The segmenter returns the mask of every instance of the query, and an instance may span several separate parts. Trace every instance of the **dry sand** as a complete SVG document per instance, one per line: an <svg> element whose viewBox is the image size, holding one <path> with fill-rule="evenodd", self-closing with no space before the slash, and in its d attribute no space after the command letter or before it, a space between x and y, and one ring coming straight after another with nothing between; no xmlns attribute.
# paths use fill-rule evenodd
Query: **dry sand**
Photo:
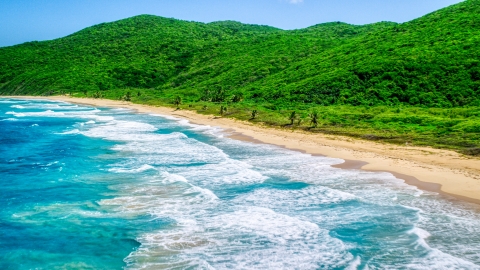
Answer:
<svg viewBox="0 0 480 270"><path fill-rule="evenodd" d="M345 169L361 169L369 171L386 171L405 181L422 189L437 192L455 197L462 200L480 204L480 158L468 157L452 151L421 147L400 146L355 139L334 135L314 134L302 131L295 131L290 129L270 128L244 121L199 114L192 111L184 110L176 111L171 108L133 104L129 102L99 99L79 98L74 98L63 96L54 96L47 99L98 106L113 107L120 107L134 109L141 113L154 113L185 118L196 124L215 126L223 128L230 133L230 137L236 139L282 146L286 148L311 154L343 159L345 163L333 166ZM27 98L39 98L37 97L23 97Z"/></svg>

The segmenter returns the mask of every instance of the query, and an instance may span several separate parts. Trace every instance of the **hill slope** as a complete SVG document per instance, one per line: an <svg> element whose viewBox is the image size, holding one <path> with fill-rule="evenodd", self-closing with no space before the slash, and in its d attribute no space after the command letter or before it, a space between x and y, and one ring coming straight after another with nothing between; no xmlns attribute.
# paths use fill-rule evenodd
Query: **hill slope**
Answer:
<svg viewBox="0 0 480 270"><path fill-rule="evenodd" d="M440 107L479 105L480 69L480 0L469 0L404 24L384 23L362 26L355 26L342 23L327 23L300 30L286 31L266 26L247 25L230 21L205 24L145 15L114 22L93 26L61 39L42 42L32 42L0 49L0 91L4 94L40 94L53 91L93 91L132 87L161 89L168 95L181 94L188 100L211 99L212 93L230 96L236 92L253 101L278 103L291 102L301 103L371 105L399 103Z"/></svg>
<svg viewBox="0 0 480 270"><path fill-rule="evenodd" d="M253 35L260 36L277 29L268 27L252 26L245 26L234 28L168 19L154 16L144 15L106 24L102 24L87 28L67 37L51 41L41 42L31 42L16 46L0 49L0 83L4 83L2 89L12 92L29 93L33 91L37 93L58 89L73 90L105 90L114 87L139 87L150 88L163 83L186 68L190 63L194 54L202 51L204 47L214 46L217 42L234 38L246 38Z"/></svg>
<svg viewBox="0 0 480 270"><path fill-rule="evenodd" d="M368 30L373 31L373 27L357 27L344 24L333 24L314 31L303 31L298 34L294 34L267 26L246 25L229 21L206 24L182 21L147 15L143 15L112 23L96 25L61 39L43 42L31 42L16 46L0 49L0 82L3 93L41 93L53 90L81 91L86 90L105 90L114 88L135 87L144 88L178 86L192 71L199 76L198 70L211 69L211 75L206 77L198 76L195 81L208 81L218 73L223 73L228 69L232 73L243 74L242 78L248 78L271 65L271 57L280 58L284 57L303 59L308 51L315 49L317 44L331 47L342 39ZM250 66L253 70L243 67L238 70L231 70L232 63L236 66ZM214 64L219 61L226 64L220 68ZM229 86L234 87L238 81ZM260 60L252 63L252 59Z"/></svg>

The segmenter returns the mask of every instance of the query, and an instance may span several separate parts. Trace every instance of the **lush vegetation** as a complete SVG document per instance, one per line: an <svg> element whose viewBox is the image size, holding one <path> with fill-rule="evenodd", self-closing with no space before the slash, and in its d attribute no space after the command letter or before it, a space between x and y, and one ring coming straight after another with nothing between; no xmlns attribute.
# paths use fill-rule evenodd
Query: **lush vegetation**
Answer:
<svg viewBox="0 0 480 270"><path fill-rule="evenodd" d="M287 31L266 26L248 25L230 21L207 24L143 15L111 23L96 25L60 39L43 42L32 42L10 47L0 48L0 94L20 95L24 94L45 95L64 93L80 96L131 100L135 102L195 109L202 113L213 113L282 127L307 129L316 132L340 134L396 143L406 143L456 149L472 154L478 154L480 125L480 0L469 0L403 24L385 22L362 26L356 26L338 22L322 24L299 30Z"/></svg>

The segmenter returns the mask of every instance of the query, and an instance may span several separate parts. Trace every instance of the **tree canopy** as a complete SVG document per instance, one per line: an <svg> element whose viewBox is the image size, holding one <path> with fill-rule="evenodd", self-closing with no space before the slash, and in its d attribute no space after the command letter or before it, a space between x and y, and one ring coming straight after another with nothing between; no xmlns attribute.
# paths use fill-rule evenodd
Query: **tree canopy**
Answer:
<svg viewBox="0 0 480 270"><path fill-rule="evenodd" d="M361 105L393 105L398 104L446 108L480 104L480 0L468 0L403 24L387 22L358 26L337 22L321 24L304 29L287 31L267 26L249 25L228 21L205 24L147 15L138 16L110 23L95 25L63 38L40 42L29 42L15 46L0 48L0 94L43 94L57 91L78 92L128 88L151 89L167 96L182 96L185 101L222 101L233 96L252 102L269 102L275 104Z"/></svg>

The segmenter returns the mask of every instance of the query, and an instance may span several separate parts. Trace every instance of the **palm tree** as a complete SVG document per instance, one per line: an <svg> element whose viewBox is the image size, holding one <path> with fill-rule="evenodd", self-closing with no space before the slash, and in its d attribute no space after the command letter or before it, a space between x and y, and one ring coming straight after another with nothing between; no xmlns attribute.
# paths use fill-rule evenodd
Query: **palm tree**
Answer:
<svg viewBox="0 0 480 270"><path fill-rule="evenodd" d="M174 103L177 107L178 110L179 108L179 106L182 102L182 98L179 96L177 96L174 101Z"/></svg>
<svg viewBox="0 0 480 270"><path fill-rule="evenodd" d="M311 120L311 124L316 128L318 125L318 113L317 111L313 111L310 115Z"/></svg>
<svg viewBox="0 0 480 270"><path fill-rule="evenodd" d="M294 123L294 119L295 120L297 116L295 111L294 111L290 114L289 119L291 121L291 125L295 124Z"/></svg>
<svg viewBox="0 0 480 270"><path fill-rule="evenodd" d="M258 115L257 110L253 110L251 114L251 119L255 119L257 115Z"/></svg>
<svg viewBox="0 0 480 270"><path fill-rule="evenodd" d="M128 91L124 97L124 100L127 101L131 101L131 93Z"/></svg>
<svg viewBox="0 0 480 270"><path fill-rule="evenodd" d="M222 105L220 109L220 115L224 116L223 115L227 112L227 107Z"/></svg>

